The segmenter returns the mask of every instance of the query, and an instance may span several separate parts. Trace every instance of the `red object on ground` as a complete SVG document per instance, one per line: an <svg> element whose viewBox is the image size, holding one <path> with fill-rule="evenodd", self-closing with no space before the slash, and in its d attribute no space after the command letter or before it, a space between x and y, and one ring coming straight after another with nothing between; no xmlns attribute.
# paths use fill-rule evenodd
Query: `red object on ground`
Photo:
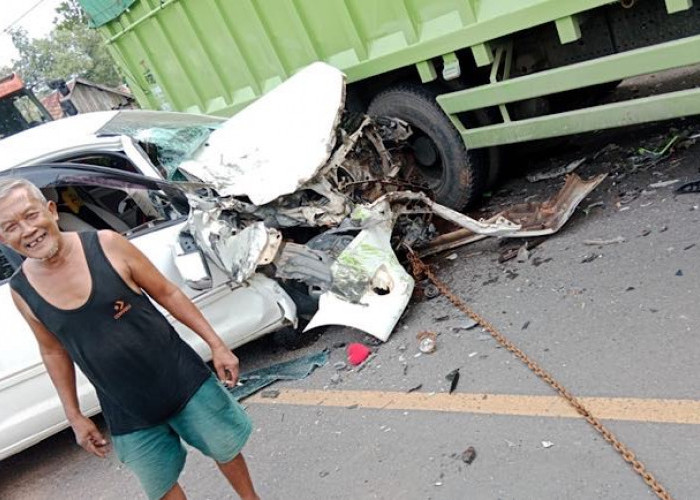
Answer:
<svg viewBox="0 0 700 500"><path fill-rule="evenodd" d="M347 346L347 354L349 363L355 366L359 365L367 359L371 352L369 348L364 345L360 343L352 343Z"/></svg>

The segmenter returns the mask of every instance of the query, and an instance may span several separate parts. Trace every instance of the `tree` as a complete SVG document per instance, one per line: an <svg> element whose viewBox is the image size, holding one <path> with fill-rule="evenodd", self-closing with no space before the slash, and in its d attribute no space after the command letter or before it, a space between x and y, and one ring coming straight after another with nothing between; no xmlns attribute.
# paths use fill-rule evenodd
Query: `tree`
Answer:
<svg viewBox="0 0 700 500"><path fill-rule="evenodd" d="M94 82L112 86L118 86L122 81L110 57L98 32L89 28L87 22L87 17L76 0L67 0L62 2L56 10L57 16L54 20L54 28L46 38L30 39L25 30L19 29L11 31L12 40L21 57L13 62L13 67L29 86L44 84L51 80L81 77Z"/></svg>
<svg viewBox="0 0 700 500"><path fill-rule="evenodd" d="M57 29L65 29L72 30L77 25L86 25L88 21L84 11L77 0L65 0L59 4L59 5L55 10L58 15L53 22Z"/></svg>

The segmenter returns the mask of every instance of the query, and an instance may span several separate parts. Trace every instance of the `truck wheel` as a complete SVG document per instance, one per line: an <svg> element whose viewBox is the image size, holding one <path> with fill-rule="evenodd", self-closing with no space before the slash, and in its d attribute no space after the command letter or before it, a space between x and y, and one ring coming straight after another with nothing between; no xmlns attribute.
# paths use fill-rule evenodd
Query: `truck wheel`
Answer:
<svg viewBox="0 0 700 500"><path fill-rule="evenodd" d="M413 134L409 140L409 145L421 181L433 194L436 201L457 210L461 210L474 204L482 193L487 172L484 155L481 151L468 152L460 135L447 116L438 105L433 94L423 87L412 85L400 85L381 92L371 102L367 112L371 116L381 116L397 118L405 121L411 125Z"/></svg>

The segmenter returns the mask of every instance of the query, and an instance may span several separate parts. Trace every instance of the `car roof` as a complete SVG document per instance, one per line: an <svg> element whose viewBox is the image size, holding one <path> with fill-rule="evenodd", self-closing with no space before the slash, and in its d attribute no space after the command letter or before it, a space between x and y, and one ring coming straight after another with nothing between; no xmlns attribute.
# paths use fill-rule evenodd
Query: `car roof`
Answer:
<svg viewBox="0 0 700 500"><path fill-rule="evenodd" d="M49 122L0 140L0 170L5 170L9 168L27 163L56 151L67 149L73 146L82 146L96 142L96 133L120 111L106 111L81 114L71 117Z"/></svg>
<svg viewBox="0 0 700 500"><path fill-rule="evenodd" d="M149 110L118 110L87 113L49 122L0 140L0 172L17 166L49 161L48 155L77 148L110 143L112 137L127 133L126 130L141 122L158 123L200 123L225 122L224 118L205 115Z"/></svg>

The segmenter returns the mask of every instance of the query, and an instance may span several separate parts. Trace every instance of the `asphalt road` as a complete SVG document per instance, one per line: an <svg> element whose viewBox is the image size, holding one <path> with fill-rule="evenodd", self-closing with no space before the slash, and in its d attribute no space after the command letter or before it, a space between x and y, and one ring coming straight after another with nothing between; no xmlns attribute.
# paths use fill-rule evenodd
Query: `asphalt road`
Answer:
<svg viewBox="0 0 700 500"><path fill-rule="evenodd" d="M339 342L366 341L365 335L335 327L304 349L291 353L274 349L268 341L257 342L239 350L243 371L331 347L331 362L302 381L275 384L281 395L275 399L252 398L245 402L256 428L245 452L262 499L564 499L654 499L645 484L620 457L584 420L574 415L544 383L479 329L459 329L469 321L442 297L412 304L389 341L373 348L375 355L363 370L341 370L339 382L333 383L334 363L346 359ZM659 162L634 167L628 156L642 146L653 149L678 133L667 125L579 139L535 161L540 168L559 166L584 155L590 158L579 170L585 178L602 171L613 173L582 205L562 231L532 251L528 261L497 262L502 247L493 239L458 249L453 260L442 254L432 260L440 276L473 307L577 395L585 399L678 500L699 498L700 422L700 342L698 338L700 283L700 194L673 195L673 186L650 189L649 185L660 181L699 178L700 142L687 144ZM143 498L136 481L112 455L104 461L89 456L74 445L70 432L63 432L24 452L0 463L0 498L6 500L83 499L121 500ZM181 481L191 499L225 499L234 497L212 463L192 452ZM541 200L561 187L562 178L532 184L518 177L506 183L486 204L490 211L526 200ZM436 352L418 356L416 334L425 328L439 332ZM458 367L461 375L455 394L449 396L446 375ZM461 453L471 445L477 453L471 465L462 462ZM680 130L700 131L700 121L676 122ZM586 245L587 240L610 240L620 237L625 241L607 245ZM609 142L621 146L593 159Z"/></svg>

